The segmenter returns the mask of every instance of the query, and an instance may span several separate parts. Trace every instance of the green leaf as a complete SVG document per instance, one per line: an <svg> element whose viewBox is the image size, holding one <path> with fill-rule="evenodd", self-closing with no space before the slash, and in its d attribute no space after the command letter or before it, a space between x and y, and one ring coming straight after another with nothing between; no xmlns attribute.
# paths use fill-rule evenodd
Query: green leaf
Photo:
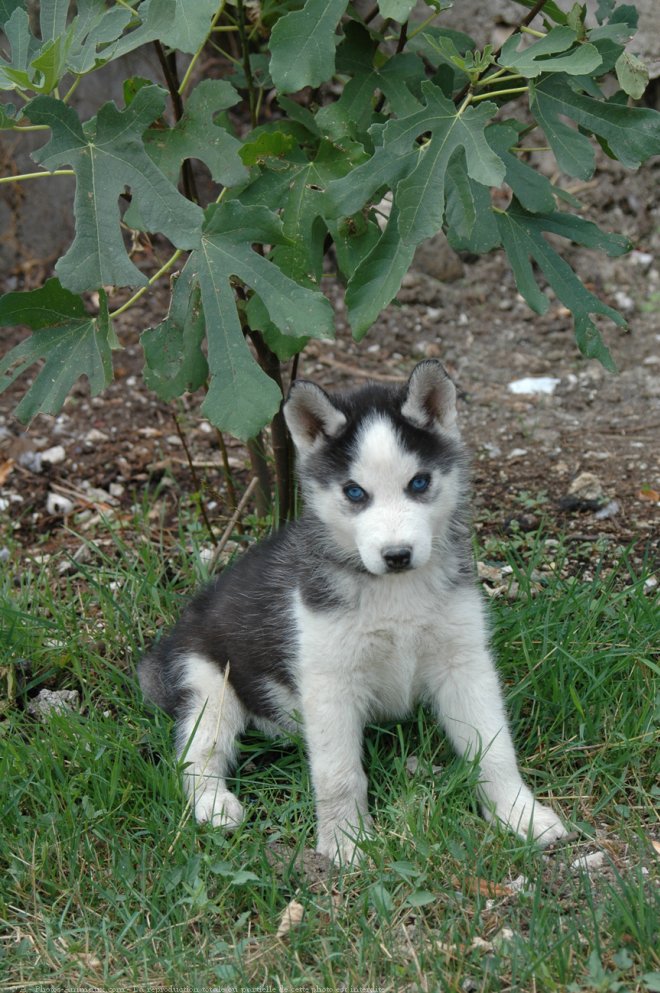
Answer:
<svg viewBox="0 0 660 993"><path fill-rule="evenodd" d="M349 320L355 340L361 340L384 308L394 299L401 285L402 280L409 268L415 252L415 246L403 243L398 228L398 216L396 210L392 210L386 228L378 242L358 266L348 283L345 298Z"/></svg>
<svg viewBox="0 0 660 993"><path fill-rule="evenodd" d="M509 150L517 144L519 137L518 127L512 122L503 122L487 127L486 136L489 143L504 163L506 169L505 180L519 201L528 211L546 213L555 209L555 190L549 180L539 172L527 165L514 153Z"/></svg>
<svg viewBox="0 0 660 993"><path fill-rule="evenodd" d="M51 92L67 72L83 74L111 58L115 50L111 43L116 42L131 18L131 11L117 6L107 11L103 0L81 0L76 6L75 16L68 23L70 0L44 0L40 5L41 41L31 34L27 13L19 6L5 24L5 30L12 52L10 64L0 58L0 89L11 89L16 86L44 94Z"/></svg>
<svg viewBox="0 0 660 993"><path fill-rule="evenodd" d="M416 908L428 905L437 901L438 897L437 893L427 890L420 889L413 892L407 897L406 902L409 906Z"/></svg>
<svg viewBox="0 0 660 993"><path fill-rule="evenodd" d="M84 74L112 59L116 53L116 44L132 17L131 11L119 5L106 10L104 0L80 0L77 4L77 14L69 28L73 38L67 59L67 69L77 74Z"/></svg>
<svg viewBox="0 0 660 993"><path fill-rule="evenodd" d="M114 53L115 58L124 55L149 42L160 41L162 45L182 52L193 54L200 48L210 31L212 20L218 9L218 0L144 0L137 7L135 12L141 23L137 28L123 37L120 41Z"/></svg>
<svg viewBox="0 0 660 993"><path fill-rule="evenodd" d="M451 67L452 71L460 73L461 78L465 79L466 73L458 68L460 60L456 61L458 57L476 49L476 42L472 37L464 33L445 28L429 26L424 31L413 36L407 44L408 52L421 53L434 67L443 64Z"/></svg>
<svg viewBox="0 0 660 993"><path fill-rule="evenodd" d="M546 0L543 6L543 15L552 18L556 23L565 24L567 20L567 16L565 12L558 7L554 0ZM536 0L516 0L520 5L530 10L535 4Z"/></svg>
<svg viewBox="0 0 660 993"><path fill-rule="evenodd" d="M239 151L240 160L247 166L262 164L269 158L283 158L294 148L296 143L293 135L281 130L261 131L253 140L244 142Z"/></svg>
<svg viewBox="0 0 660 993"><path fill-rule="evenodd" d="M229 82L209 79L201 81L189 96L183 116L171 129L151 128L142 136L149 155L164 175L175 185L178 180L181 165L186 159L197 158L207 165L214 181L229 186L244 182L250 174L241 161L241 142L215 120L217 114L240 102L241 97Z"/></svg>
<svg viewBox="0 0 660 993"><path fill-rule="evenodd" d="M41 0L39 7L39 14L41 35L44 42L53 41L62 36L66 32L69 0Z"/></svg>
<svg viewBox="0 0 660 993"><path fill-rule="evenodd" d="M449 162L446 175L446 198L445 217L447 238L451 246L458 251L467 251L480 254L486 253L501 243L491 204L490 191L483 185L474 181L467 173L464 152L461 148Z"/></svg>
<svg viewBox="0 0 660 993"><path fill-rule="evenodd" d="M615 62L615 70L619 84L626 94L637 100L641 99L649 82L649 70L645 63L635 55L624 51Z"/></svg>
<svg viewBox="0 0 660 993"><path fill-rule="evenodd" d="M272 53L270 67L273 82L279 93L295 92L307 86L317 86L331 78L335 70L335 53L337 41L336 28L347 6L348 0L306 0L304 7L300 10L290 12L278 20L273 29L270 44Z"/></svg>
<svg viewBox="0 0 660 993"><path fill-rule="evenodd" d="M377 222L375 210L359 212L351 217L338 220L326 220L326 224L332 237L339 270L347 281L354 275L355 271L381 238L382 232Z"/></svg>
<svg viewBox="0 0 660 993"><path fill-rule="evenodd" d="M411 13L415 6L417 0L378 0L378 7L382 17L394 20L402 24L408 21Z"/></svg>
<svg viewBox="0 0 660 993"><path fill-rule="evenodd" d="M208 364L201 349L205 328L199 287L195 284L192 272L187 269L175 278L168 316L159 325L145 330L141 336L140 341L145 357L144 379L148 388L153 390L162 400L169 401L187 392L193 392L205 383L208 375Z"/></svg>
<svg viewBox="0 0 660 993"><path fill-rule="evenodd" d="M23 293L9 293L0 299L0 326L26 324L33 329L33 334L10 351L0 363L0 394L33 364L43 359L43 365L15 411L21 421L28 422L38 413L58 414L74 383L83 375L88 378L92 395L98 394L112 379L111 350L117 343L109 320L105 293L100 292L101 310L97 318L87 314L81 299L63 288L57 279L50 279L40 289Z"/></svg>
<svg viewBox="0 0 660 993"><path fill-rule="evenodd" d="M615 369L613 360L597 328L591 319L592 314L604 315L623 328L627 324L620 313L607 305L585 288L569 265L557 253L543 236L544 232L551 232L586 246L606 251L609 255L618 255L630 249L630 244L625 238L600 231L596 225L571 215L555 212L548 215L530 214L514 200L507 212L496 211L496 218L503 244L511 265L518 289L532 308L540 314L548 309L548 298L537 285L531 263L532 258L539 267L558 298L573 314L576 340L580 349L587 357L596 358L610 371Z"/></svg>
<svg viewBox="0 0 660 993"><path fill-rule="evenodd" d="M583 129L596 135L605 142L613 154L627 167L636 168L649 157L660 152L660 112L645 108L629 107L617 103L603 101L575 92L561 76L546 76L537 83L530 83L530 107L550 144L560 167L564 172L582 179L588 179L593 173L595 161L593 146L586 136L563 122L562 117L569 117Z"/></svg>
<svg viewBox="0 0 660 993"><path fill-rule="evenodd" d="M250 328L259 331L268 346L282 362L286 362L301 352L310 340L310 336L298 337L282 334L269 318L265 305L258 295L254 294L248 302L245 309Z"/></svg>
<svg viewBox="0 0 660 993"><path fill-rule="evenodd" d="M24 9L17 7L3 26L3 30L11 52L10 62L0 57L0 89L11 90L17 87L26 89L30 89L32 74L28 71L32 59L40 49L39 44L30 31L28 15Z"/></svg>
<svg viewBox="0 0 660 993"><path fill-rule="evenodd" d="M0 105L0 130L15 128L16 122L17 109L14 104L5 103Z"/></svg>
<svg viewBox="0 0 660 993"><path fill-rule="evenodd" d="M350 158L346 155L345 148L340 148L322 139L312 162L300 148L293 149L288 158L269 163L262 173L239 197L244 204L278 205L281 210L283 241L274 248L270 256L285 273L304 285L317 284L322 275L323 249L326 227L319 219L324 215L327 203L324 192L331 178L346 173L350 168Z"/></svg>
<svg viewBox="0 0 660 993"><path fill-rule="evenodd" d="M330 183L327 189L328 208L338 216L348 216L355 213L383 187L395 189L395 201L399 209L399 230L404 243L415 244L436 233L442 225L445 201L445 178L448 162L459 147L464 149L468 174L479 184L500 186L505 174L504 165L485 139L484 130L487 121L497 109L490 101L461 111L434 85L428 81L421 86L426 105L414 113L398 120L390 120L386 125L375 125L369 130L376 145L374 155L343 178ZM431 136L419 146L418 141L430 132Z"/></svg>
<svg viewBox="0 0 660 993"><path fill-rule="evenodd" d="M488 186L499 186L504 179L505 169L501 160L486 141L484 133L485 125L497 108L489 101L476 107L469 107L462 113L431 84L425 83L423 89L427 102L425 110L406 119L388 122L383 131L383 147L397 154L426 132L431 132L431 138L421 147L414 145L410 153L414 165L399 182L396 189L395 201L399 209L399 229L403 240L414 245L438 232L442 224L445 198L445 176L449 161L458 148L462 148L465 155L467 173L476 182Z"/></svg>
<svg viewBox="0 0 660 993"><path fill-rule="evenodd" d="M83 128L74 110L52 97L36 97L25 111L33 123L46 124L53 130L50 142L33 154L33 158L49 170L69 164L76 174L75 216L76 228L74 242L55 268L64 286L77 292L105 285L144 285L147 279L128 258L120 229L118 199L128 185L131 190L147 229L162 232L179 248L190 249L199 244L202 212L198 206L186 200L158 169L145 151L141 136L148 125L164 110L165 92L154 86L140 89L130 106L120 112L113 103L107 103Z"/></svg>
<svg viewBox="0 0 660 993"><path fill-rule="evenodd" d="M417 56L407 53L401 53L390 58L379 68L369 68L358 72L346 83L338 100L322 108L317 112L316 121L322 132L338 143L347 136L365 142L366 133L371 124L380 120L375 111L375 94L378 90L385 98L385 108L397 116L406 116L419 109L420 104L415 94L425 76L423 64Z"/></svg>
<svg viewBox="0 0 660 993"><path fill-rule="evenodd" d="M281 332L299 338L311 334L318 337L333 337L332 307L321 294L299 285L285 275L275 264L253 250L253 243L281 244L286 241L279 218L264 207L244 205L235 200L209 208L200 248L192 254L187 265L199 280L207 330L208 360L211 377L208 394L203 406L204 412L215 425L243 439L254 436L273 416L282 398L275 384L256 364L246 343L233 297L232 276L237 278L261 297L270 319Z"/></svg>
<svg viewBox="0 0 660 993"><path fill-rule="evenodd" d="M591 44L581 44L572 49L577 40L577 33L569 27L555 27L545 36L519 52L516 50L522 36L517 33L508 38L502 47L498 61L499 65L510 69L528 78L536 78L542 73L565 73L575 75L589 74L601 64L601 57L597 49ZM569 54L556 55L565 52Z"/></svg>

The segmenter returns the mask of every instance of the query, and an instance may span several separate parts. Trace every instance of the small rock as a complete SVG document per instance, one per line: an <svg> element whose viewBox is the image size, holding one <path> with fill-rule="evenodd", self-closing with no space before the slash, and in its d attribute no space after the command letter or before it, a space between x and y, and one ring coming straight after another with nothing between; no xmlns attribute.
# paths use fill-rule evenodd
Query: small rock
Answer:
<svg viewBox="0 0 660 993"><path fill-rule="evenodd" d="M535 377L527 377L517 380L508 383L508 390L515 394L524 394L528 395L543 394L553 394L560 381L558 378L546 376L537 376Z"/></svg>
<svg viewBox="0 0 660 993"><path fill-rule="evenodd" d="M652 254L636 250L633 250L628 257L630 262L640 267L644 271L648 270L654 261L654 257Z"/></svg>
<svg viewBox="0 0 660 993"><path fill-rule="evenodd" d="M493 583L497 583L501 582L503 574L502 568L497 566L490 566L481 561L477 561L477 570L478 578Z"/></svg>
<svg viewBox="0 0 660 993"><path fill-rule="evenodd" d="M407 758L406 763L406 770L409 775L414 776L416 773L419 765L419 761L418 756L412 755Z"/></svg>
<svg viewBox="0 0 660 993"><path fill-rule="evenodd" d="M74 510L74 503L68 498L60 494L49 492L47 497L46 508L48 514L54 516L66 516Z"/></svg>
<svg viewBox="0 0 660 993"><path fill-rule="evenodd" d="M492 937L492 943L495 948L500 947L507 943L512 941L515 937L515 932L511 929L507 927L503 927Z"/></svg>
<svg viewBox="0 0 660 993"><path fill-rule="evenodd" d="M107 435L98 429L92 427L85 435L83 440L86 445L92 447L100 443L106 442L109 440Z"/></svg>
<svg viewBox="0 0 660 993"><path fill-rule="evenodd" d="M60 445L52 447L41 453L42 464L44 462L54 465L62 463L66 458L66 453L64 447Z"/></svg>
<svg viewBox="0 0 660 993"><path fill-rule="evenodd" d="M44 689L27 705L28 713L43 720L52 712L64 712L77 710L80 703L79 693L75 690L52 690Z"/></svg>
<svg viewBox="0 0 660 993"><path fill-rule="evenodd" d="M620 310L627 312L632 312L635 308L635 302L628 294L621 290L617 290L614 294L615 301Z"/></svg>
<svg viewBox="0 0 660 993"><path fill-rule="evenodd" d="M515 448L511 450L508 456L509 459L514 459L522 457L527 455L527 449L521 448Z"/></svg>
<svg viewBox="0 0 660 993"><path fill-rule="evenodd" d="M519 876L507 883L508 888L514 893L521 892L526 892L532 889L532 885L528 877L521 874ZM513 932L510 932L510 937L513 937Z"/></svg>
<svg viewBox="0 0 660 993"><path fill-rule="evenodd" d="M594 473L588 472L581 472L573 481L569 487L568 491L568 495L583 501L601 501L604 495L601 481Z"/></svg>
<svg viewBox="0 0 660 993"><path fill-rule="evenodd" d="M42 453L31 450L27 450L20 453L18 457L19 464L30 471L36 473L40 473L42 470Z"/></svg>
<svg viewBox="0 0 660 993"><path fill-rule="evenodd" d="M588 872L600 869L605 861L605 853L602 851L598 851L580 857L573 861L569 867L573 870L584 871Z"/></svg>
<svg viewBox="0 0 660 993"><path fill-rule="evenodd" d="M603 507L594 514L595 519L600 520L608 519L619 513L621 508L619 502L615 499L610 501Z"/></svg>

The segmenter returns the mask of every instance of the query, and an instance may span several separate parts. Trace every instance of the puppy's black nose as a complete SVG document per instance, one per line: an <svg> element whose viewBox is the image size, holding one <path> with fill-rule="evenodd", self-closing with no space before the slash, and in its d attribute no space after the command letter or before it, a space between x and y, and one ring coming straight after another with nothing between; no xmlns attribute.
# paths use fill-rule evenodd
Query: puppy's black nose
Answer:
<svg viewBox="0 0 660 993"><path fill-rule="evenodd" d="M388 571L401 571L410 567L412 555L410 546L401 546L383 549L382 555L387 567Z"/></svg>

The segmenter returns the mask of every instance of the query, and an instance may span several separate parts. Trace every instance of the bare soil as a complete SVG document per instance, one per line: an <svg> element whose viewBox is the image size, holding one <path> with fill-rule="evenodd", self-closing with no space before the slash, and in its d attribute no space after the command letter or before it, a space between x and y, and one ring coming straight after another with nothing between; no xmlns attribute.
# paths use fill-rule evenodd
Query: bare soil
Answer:
<svg viewBox="0 0 660 993"><path fill-rule="evenodd" d="M634 175L603 158L594 181L574 187L588 219L632 237L636 251L616 260L569 245L566 256L590 288L607 302L625 311L630 330L622 332L607 321L602 330L620 371L615 375L581 356L573 340L571 316L554 298L545 316L534 315L519 296L503 253L480 258L459 258L439 240L421 249L396 303L388 307L362 343L353 342L344 318L342 291L329 276L326 289L340 315L338 339L331 343L312 341L301 357L298 374L331 389L374 379L403 382L417 359L439 357L459 384L461 425L473 452L474 509L477 526L485 534L542 528L549 534L562 533L578 545L590 544L618 556L621 546L634 546L636 558L651 551L658 537L660 385L660 160L652 161ZM165 286L140 301L117 322L123 349L115 353L115 380L101 397L91 398L82 380L58 417L39 416L27 430L10 413L26 385L19 382L0 398L0 519L13 537L29 555L56 552L73 541L66 524L94 521L101 510L130 521L132 506L152 494L156 483L166 479L157 499L174 540L179 504L198 489L218 534L231 514L216 431L196 416L200 397L185 397L176 407L158 401L143 385L139 332L162 319L167 299ZM547 375L559 380L552 395L517 395L507 388L513 380ZM239 496L252 475L244 446L227 438L231 466ZM31 288L51 273L36 259L12 275L12 287ZM9 348L26 333L21 329L5 329L4 342ZM37 455L61 445L54 465ZM65 513L53 505L53 495L69 499ZM159 258L144 256L145 268L156 268Z"/></svg>

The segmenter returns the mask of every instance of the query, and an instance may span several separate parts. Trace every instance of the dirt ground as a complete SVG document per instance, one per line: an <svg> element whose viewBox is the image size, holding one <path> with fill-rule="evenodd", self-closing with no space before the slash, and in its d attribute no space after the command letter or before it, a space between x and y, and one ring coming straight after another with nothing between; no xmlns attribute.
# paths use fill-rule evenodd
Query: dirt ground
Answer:
<svg viewBox="0 0 660 993"><path fill-rule="evenodd" d="M444 245L433 242L420 252L399 296L360 344L353 342L345 322L341 289L329 280L327 290L338 311L339 334L336 342L311 342L300 361L299 374L330 389L373 379L404 381L416 360L429 356L441 358L460 389L460 421L474 455L474 506L477 525L484 534L534 529L541 523L549 534L564 532L575 543L609 544L612 551L634 543L636 557L652 551L658 539L660 383L660 159L632 174L603 158L594 181L573 186L584 206L583 216L632 238L636 250L620 259L609 259L595 252L569 247L565 254L591 289L627 315L628 333L606 324L603 331L620 372L614 376L580 355L573 339L571 317L555 299L544 317L533 314L519 296L503 253L480 258L459 258ZM162 287L121 317L117 329L124 348L115 353L116 379L103 395L92 399L82 380L58 417L38 417L27 430L10 413L25 387L20 382L0 398L0 545L6 544L9 529L27 554L55 552L73 541L66 526L107 510L128 518L132 507L165 476L175 481L163 490L167 525L176 533L176 514L181 495L195 490L186 450L190 453L210 517L219 533L230 515L216 431L196 416L199 397L186 397L178 406L183 441L173 418L173 407L156 400L143 385L139 333L162 318L167 295ZM543 375L559 380L552 395L515 394L508 387L512 381ZM239 495L251 476L244 447L228 438L231 465ZM5 287L30 288L51 273L30 259L28 282L19 266ZM25 333L12 327L2 333L8 348Z"/></svg>

